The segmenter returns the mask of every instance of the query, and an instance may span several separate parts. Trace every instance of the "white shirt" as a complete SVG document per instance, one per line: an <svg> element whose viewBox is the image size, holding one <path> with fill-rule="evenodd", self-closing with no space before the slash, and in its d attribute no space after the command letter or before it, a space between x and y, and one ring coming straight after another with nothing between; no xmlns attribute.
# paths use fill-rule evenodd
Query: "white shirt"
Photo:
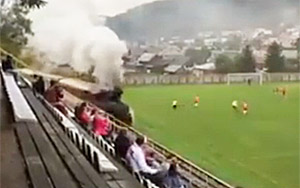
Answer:
<svg viewBox="0 0 300 188"><path fill-rule="evenodd" d="M232 103L232 106L237 107L238 105L238 103L235 99Z"/></svg>
<svg viewBox="0 0 300 188"><path fill-rule="evenodd" d="M126 155L126 158L130 164L130 165L134 172L140 172L140 171L145 173L154 174L158 172L158 170L156 169L154 169L147 165L145 158L145 155L141 147L134 143L129 148Z"/></svg>
<svg viewBox="0 0 300 188"><path fill-rule="evenodd" d="M174 100L172 104L174 106L178 105L177 104L177 100Z"/></svg>

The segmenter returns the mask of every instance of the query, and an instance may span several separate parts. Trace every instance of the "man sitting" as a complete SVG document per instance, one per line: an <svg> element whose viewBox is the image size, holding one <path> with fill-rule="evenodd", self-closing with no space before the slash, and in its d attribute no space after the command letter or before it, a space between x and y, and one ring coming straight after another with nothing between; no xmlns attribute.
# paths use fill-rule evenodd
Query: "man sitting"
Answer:
<svg viewBox="0 0 300 188"><path fill-rule="evenodd" d="M126 159L127 159L131 167L134 172L139 172L145 174L154 174L158 172L158 170L156 169L154 169L147 165L144 152L143 151L141 147L144 143L144 138L140 137L136 139L136 140L129 148L126 155Z"/></svg>
<svg viewBox="0 0 300 188"><path fill-rule="evenodd" d="M135 143L130 146L127 152L126 157L127 161L128 161L131 168L132 168L133 172L137 172L141 174L143 176L148 179L153 183L160 187L162 185L162 181L164 176L164 173L162 173L157 169L150 167L146 162L145 153L143 152L142 145L143 145L145 141L143 137L140 137L136 139Z"/></svg>

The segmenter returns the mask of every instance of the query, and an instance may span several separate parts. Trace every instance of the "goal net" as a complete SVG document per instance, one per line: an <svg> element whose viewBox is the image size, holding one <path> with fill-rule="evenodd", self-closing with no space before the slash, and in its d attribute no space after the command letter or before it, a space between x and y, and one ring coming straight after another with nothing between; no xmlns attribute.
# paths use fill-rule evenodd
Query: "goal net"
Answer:
<svg viewBox="0 0 300 188"><path fill-rule="evenodd" d="M263 83L263 73L229 73L231 74L227 74L227 84L230 85L232 83L247 83L250 79L250 82L256 82L260 84L261 86Z"/></svg>

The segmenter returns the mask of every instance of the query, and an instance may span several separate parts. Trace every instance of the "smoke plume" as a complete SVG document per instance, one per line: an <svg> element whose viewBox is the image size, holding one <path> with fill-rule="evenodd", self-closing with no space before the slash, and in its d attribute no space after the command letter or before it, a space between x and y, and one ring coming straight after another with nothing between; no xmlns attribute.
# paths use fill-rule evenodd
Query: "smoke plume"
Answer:
<svg viewBox="0 0 300 188"><path fill-rule="evenodd" d="M99 85L103 87L112 87L116 81L120 81L122 77L121 65L122 63L121 57L127 50L125 43L119 40L118 36L110 29L105 26L105 16L113 16L126 11L131 8L152 0L66 0L49 0L45 7L33 11L28 15L32 21L32 28L34 36L29 37L28 46L34 49L37 54L44 54L45 60L58 64L68 64L77 71L82 72L87 72L94 66L93 75L97 77L99 81Z"/></svg>

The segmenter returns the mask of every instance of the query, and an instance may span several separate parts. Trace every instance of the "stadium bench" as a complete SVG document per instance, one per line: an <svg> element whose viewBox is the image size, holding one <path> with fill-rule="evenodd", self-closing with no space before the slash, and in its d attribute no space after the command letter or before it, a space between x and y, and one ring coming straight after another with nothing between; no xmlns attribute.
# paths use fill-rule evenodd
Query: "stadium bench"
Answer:
<svg viewBox="0 0 300 188"><path fill-rule="evenodd" d="M51 114L43 109L43 106L34 100L34 96L28 92L24 91L25 96L28 100L30 104L33 108L41 124L28 124L27 128L31 135L38 148L39 153L41 153L41 157L45 164L46 168L49 172L51 178L58 179L55 185L55 186L60 187L73 187L75 186L67 185L63 184L64 181L68 182L68 176L72 177L71 179L73 183L81 185L82 188L87 187L95 188L98 187L108 187L108 185L104 179L93 169L90 163L86 160L78 149L72 144L68 138L64 133L62 129L57 126L54 121L49 118ZM27 140L29 136L25 137L19 136L19 140ZM64 171L69 171L70 175L64 175ZM18 130L23 127L17 127ZM19 131L21 133L25 131ZM59 178L63 179L61 180Z"/></svg>
<svg viewBox="0 0 300 188"><path fill-rule="evenodd" d="M34 95L30 91L26 91L26 89L23 89L23 92L30 94L25 94L26 98L27 96L31 97L30 102L34 107L38 107L38 111L35 111L42 120L42 121L46 121L49 123L44 123L44 128L47 126L52 127L53 130L49 129L49 135L52 135L54 131L62 137L64 137L64 144L68 144L68 148L74 147L74 150L71 150L72 154L76 159L78 161L82 164L85 162L86 164L96 166L100 164L96 162L97 158L101 158L101 154L96 156L95 151L97 151L92 144L87 144L84 142L91 142L86 139L81 139L82 143L79 151L77 147L75 147L79 145L80 134L76 134L80 131L73 131L76 129L70 130L72 129L67 129L65 133L60 124L50 112L45 107L41 102L36 99ZM135 179L126 173L125 174L123 169L116 172L105 172L97 173L94 169L89 166L89 170L93 170L93 173L88 173L89 177L94 177L95 182L100 175L100 180L104 180L108 185L104 186L98 183L97 187L120 188L139 188L141 187ZM90 163L88 163L81 153L85 153L88 160L89 158ZM118 169L122 168L121 166L117 166ZM71 162L75 160L70 159ZM80 136L83 138L85 136ZM60 151L63 152L63 150Z"/></svg>
<svg viewBox="0 0 300 188"><path fill-rule="evenodd" d="M99 165L99 171L102 172L113 172L118 170L101 152L99 149L94 147L85 137L80 134L75 126L63 115L55 108L53 108L48 102L47 104L55 113L59 114L61 123L68 134L67 134L70 138L73 143L75 144L75 137L77 137L79 142L78 141L79 148L83 149L84 153L83 153L92 163L96 162L91 159L93 159L93 155L97 155ZM37 104L40 103L33 95L31 91L24 89L24 92L27 97L30 97L30 101L32 104L35 100L35 106L39 106L42 111L48 110L46 109L42 109L45 107L41 104ZM46 118L48 118L52 125L53 124L58 124L48 111L48 115L46 112ZM84 142L81 140L85 140Z"/></svg>
<svg viewBox="0 0 300 188"><path fill-rule="evenodd" d="M29 106L19 88L14 77L11 73L6 73L1 70L1 74L4 86L5 89L9 100L12 106L15 121L18 122L25 122L23 121L30 122L37 122L37 120Z"/></svg>

